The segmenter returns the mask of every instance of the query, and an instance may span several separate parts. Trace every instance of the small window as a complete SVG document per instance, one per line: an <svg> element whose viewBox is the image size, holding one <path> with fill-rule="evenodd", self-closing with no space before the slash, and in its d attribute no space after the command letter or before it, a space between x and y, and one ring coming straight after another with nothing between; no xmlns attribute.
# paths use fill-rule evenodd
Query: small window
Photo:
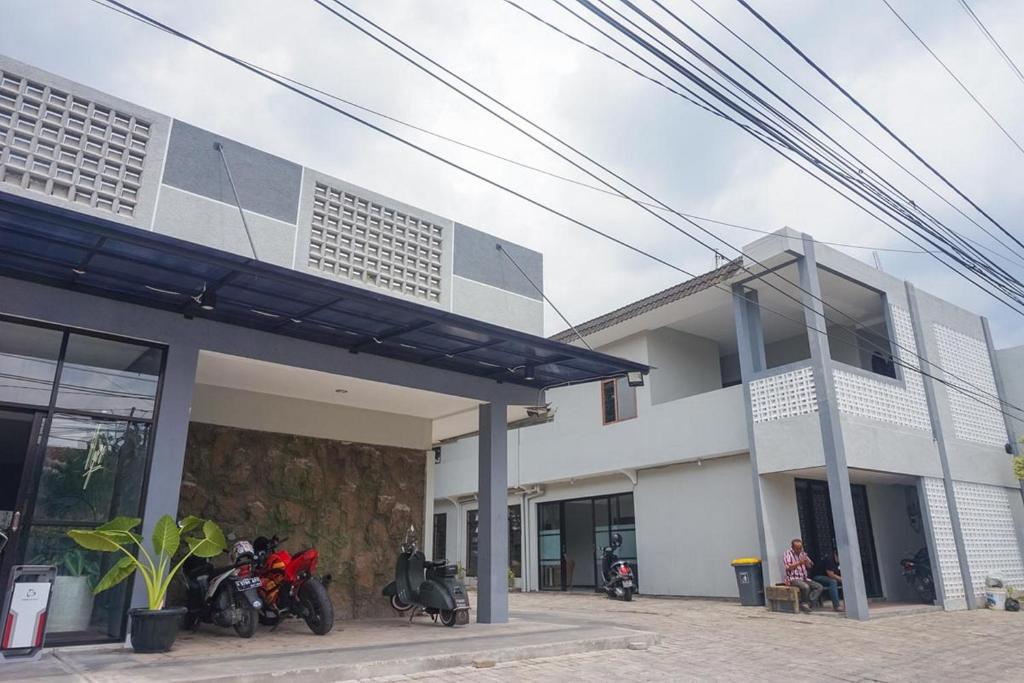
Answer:
<svg viewBox="0 0 1024 683"><path fill-rule="evenodd" d="M446 560L447 554L446 542L447 522L447 513L435 513L433 525L433 561L437 562Z"/></svg>
<svg viewBox="0 0 1024 683"><path fill-rule="evenodd" d="M630 387L625 377L612 380L606 380L601 383L602 410L603 424L609 424L635 418L637 413L636 391L634 387Z"/></svg>

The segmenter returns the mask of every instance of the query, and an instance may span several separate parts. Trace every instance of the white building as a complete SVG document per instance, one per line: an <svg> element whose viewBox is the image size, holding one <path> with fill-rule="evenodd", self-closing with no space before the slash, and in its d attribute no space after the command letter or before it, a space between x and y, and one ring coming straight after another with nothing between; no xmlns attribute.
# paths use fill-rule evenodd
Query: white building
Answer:
<svg viewBox="0 0 1024 683"><path fill-rule="evenodd" d="M948 610L979 605L986 574L999 571L1017 588L1024 588L1021 523L1024 508L1007 452L1013 442L995 396L1000 392L987 320L786 228L743 249L747 257L577 326L593 348L653 366L645 386L634 390L623 379L548 390L552 419L509 431L510 556L517 583L526 590L593 589L597 581L600 550L613 530L625 536L622 556L634 562L642 594L737 597L732 558L763 556L766 582L781 581L781 554L793 537L802 537L813 556L838 546L845 574L849 616L867 618L867 599L914 600L898 561L927 546L934 569L939 604ZM435 555L461 562L472 576L477 480L475 436L441 443L434 474ZM554 338L580 345L571 330Z"/></svg>

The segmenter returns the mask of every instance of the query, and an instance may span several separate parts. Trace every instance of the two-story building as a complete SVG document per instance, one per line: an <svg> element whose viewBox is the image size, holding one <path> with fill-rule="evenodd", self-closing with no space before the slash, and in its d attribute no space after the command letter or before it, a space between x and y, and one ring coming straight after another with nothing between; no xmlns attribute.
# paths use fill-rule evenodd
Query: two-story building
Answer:
<svg viewBox="0 0 1024 683"><path fill-rule="evenodd" d="M492 498L504 509L506 420L525 418L547 385L646 370L645 366L542 338L542 297L495 246L500 245L534 281L541 282L541 254L321 172L0 55L0 528L10 540L2 554L1 592L14 565L55 565L59 571L46 627L48 645L123 640L129 606L148 604L141 580L93 596L91 589L119 557L76 548L66 531L97 526L119 516L141 518L146 537L161 515L196 515L216 521L231 538L287 537L290 548L317 546L339 618L391 613L380 589L393 579L395 557L411 523L420 529L432 503L432 444L451 436L481 429L482 507ZM481 622L507 619L505 515L481 523L481 588L473 608Z"/></svg>
<svg viewBox="0 0 1024 683"><path fill-rule="evenodd" d="M509 431L510 568L524 590L593 590L599 579L601 549L615 531L626 540L619 554L634 564L642 594L735 597L738 591L729 561L748 556L762 557L766 583L782 580L781 555L793 538L802 537L814 560L837 547L844 570L848 614L866 619L869 599L915 602L918 598L903 576L900 561L927 547L937 588L937 603L951 610L980 604L986 574L1000 573L1016 588L1024 589L1021 549L1024 509L1008 453L1012 439L999 402L1002 397L987 320L787 228L744 247L744 258L577 326L578 333L593 348L647 364L653 368L644 387L631 387L624 379L550 390L547 422ZM435 471L435 555L458 559L473 575L476 537L474 437L442 443ZM571 329L553 338L573 345L583 343Z"/></svg>

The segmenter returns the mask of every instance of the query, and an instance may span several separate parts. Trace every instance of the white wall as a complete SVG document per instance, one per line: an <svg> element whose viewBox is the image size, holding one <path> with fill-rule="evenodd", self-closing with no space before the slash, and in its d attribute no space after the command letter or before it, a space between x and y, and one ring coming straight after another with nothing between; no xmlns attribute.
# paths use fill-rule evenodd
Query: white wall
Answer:
<svg viewBox="0 0 1024 683"><path fill-rule="evenodd" d="M195 384L190 421L262 431L309 436L336 440L429 450L431 446L432 427L431 420L331 404L201 384Z"/></svg>
<svg viewBox="0 0 1024 683"><path fill-rule="evenodd" d="M722 385L719 347L714 341L668 328L652 331L648 336L648 357L650 365L656 368L649 376L652 404L658 404L719 389Z"/></svg>
<svg viewBox="0 0 1024 683"><path fill-rule="evenodd" d="M767 551L769 556L763 559L763 565L766 585L781 582L783 578L782 565L782 555L789 546L792 540L801 536L796 497L795 476L788 473L761 474L761 481Z"/></svg>
<svg viewBox="0 0 1024 683"><path fill-rule="evenodd" d="M730 564L733 559L759 555L759 545L753 500L750 461L746 455L742 455L639 471L635 497L639 572L643 592L647 594L695 596L738 597L734 571Z"/></svg>

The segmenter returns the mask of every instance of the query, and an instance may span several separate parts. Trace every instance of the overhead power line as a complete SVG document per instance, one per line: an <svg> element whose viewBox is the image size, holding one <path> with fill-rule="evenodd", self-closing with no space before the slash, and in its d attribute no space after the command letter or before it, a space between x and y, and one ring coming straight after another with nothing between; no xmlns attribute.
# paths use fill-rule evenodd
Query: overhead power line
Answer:
<svg viewBox="0 0 1024 683"><path fill-rule="evenodd" d="M1017 78L1024 84L1024 73L1012 58L1005 50L970 6L966 0L959 0L961 6L976 25L1000 55Z"/></svg>
<svg viewBox="0 0 1024 683"><path fill-rule="evenodd" d="M625 242L506 186L436 154L392 132L388 131L307 92L264 73L229 54L155 20L150 17L115 0L106 0L109 4L132 13L137 19L205 49L297 94L323 106L449 166L522 199L533 205L644 256L691 277L696 277L691 273L657 256ZM994 410L1003 411L999 406L1004 404L1016 410L1021 409L990 394L987 399L983 397L986 392L976 393L926 372L920 368L907 364L898 357L892 360L898 365L932 378L958 392ZM816 328L805 321L802 322L759 303L759 308L799 324L822 335L828 332ZM731 288L716 283L717 288L731 294ZM856 346L853 342L842 340L846 343ZM996 406L988 401L995 400ZM956 377L947 371L948 375Z"/></svg>
<svg viewBox="0 0 1024 683"><path fill-rule="evenodd" d="M1024 155L1024 148L980 100L952 70L931 48L900 14L888 0L881 0L892 13L900 22L943 69L960 87L1014 146Z"/></svg>

